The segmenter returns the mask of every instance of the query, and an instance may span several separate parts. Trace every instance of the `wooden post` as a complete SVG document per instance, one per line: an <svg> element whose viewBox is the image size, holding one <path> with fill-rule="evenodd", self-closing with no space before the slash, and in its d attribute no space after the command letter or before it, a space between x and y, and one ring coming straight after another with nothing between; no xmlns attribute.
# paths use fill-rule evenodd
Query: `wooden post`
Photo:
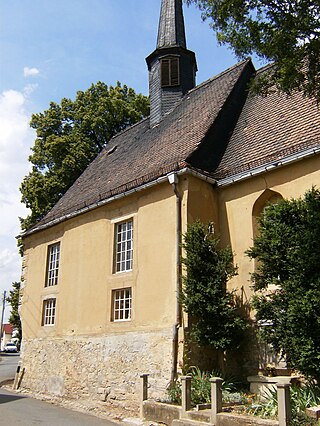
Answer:
<svg viewBox="0 0 320 426"><path fill-rule="evenodd" d="M291 415L290 392L290 384L288 383L278 383L277 386L278 411L278 416L279 426L289 426L291 419Z"/></svg>
<svg viewBox="0 0 320 426"><path fill-rule="evenodd" d="M211 385L211 413L210 420L212 424L216 425L217 423L217 414L221 412L222 410L222 391L221 387L223 380L223 379L216 377L210 379Z"/></svg>
<svg viewBox="0 0 320 426"><path fill-rule="evenodd" d="M192 377L190 376L181 376L182 388L182 417L185 417L187 412L191 409L191 383Z"/></svg>
<svg viewBox="0 0 320 426"><path fill-rule="evenodd" d="M143 409L143 402L148 399L148 378L149 374L142 374L141 376L140 374L141 382L141 388L140 411L140 417L143 418L144 418Z"/></svg>

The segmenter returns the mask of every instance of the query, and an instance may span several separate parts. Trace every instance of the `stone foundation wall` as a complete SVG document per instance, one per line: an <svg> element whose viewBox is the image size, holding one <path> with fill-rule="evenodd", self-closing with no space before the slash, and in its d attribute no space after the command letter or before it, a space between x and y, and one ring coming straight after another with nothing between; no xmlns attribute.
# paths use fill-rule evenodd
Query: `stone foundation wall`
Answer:
<svg viewBox="0 0 320 426"><path fill-rule="evenodd" d="M26 369L21 388L47 396L58 397L74 400L85 399L93 401L104 401L111 404L133 409L138 408L140 395L140 374L145 373L150 374L149 378L150 388L149 394L151 398L164 398L166 394L166 388L170 379L172 354L172 330L162 330L164 331L146 333L136 332L98 337L89 336L24 340L22 348L22 366Z"/></svg>

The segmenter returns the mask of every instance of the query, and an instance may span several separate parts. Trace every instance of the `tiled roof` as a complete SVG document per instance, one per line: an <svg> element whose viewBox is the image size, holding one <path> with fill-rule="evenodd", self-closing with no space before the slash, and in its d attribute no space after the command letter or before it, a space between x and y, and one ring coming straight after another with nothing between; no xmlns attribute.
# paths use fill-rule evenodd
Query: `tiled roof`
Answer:
<svg viewBox="0 0 320 426"><path fill-rule="evenodd" d="M3 327L3 332L5 332L7 334L12 334L13 330L13 326L10 324L4 324Z"/></svg>
<svg viewBox="0 0 320 426"><path fill-rule="evenodd" d="M185 167L187 158L197 149L228 101L239 81L245 80L245 85L253 71L253 67L250 61L244 61L191 90L181 101L176 108L161 121L157 126L150 128L148 119L144 120L115 136L47 215L36 225L36 229L44 225L115 195L153 180L172 171Z"/></svg>
<svg viewBox="0 0 320 426"><path fill-rule="evenodd" d="M242 111L236 126L220 164L214 174L215 178L223 178L245 172L266 164L279 161L286 157L320 145L320 112L317 103L297 92L290 96L284 94L274 93L267 96L249 96Z"/></svg>
<svg viewBox="0 0 320 426"><path fill-rule="evenodd" d="M172 171L188 167L199 170L213 177L219 182L232 176L247 172L260 166L277 161L310 148L320 146L320 113L316 103L298 93L291 96L276 93L266 96L246 96L248 80L254 76L254 69L250 61L244 61L202 84L187 93L173 111L165 117L157 126L150 128L148 118L116 135L48 214L33 228L27 234L62 220L70 215L75 215L87 208L142 185L156 180Z"/></svg>

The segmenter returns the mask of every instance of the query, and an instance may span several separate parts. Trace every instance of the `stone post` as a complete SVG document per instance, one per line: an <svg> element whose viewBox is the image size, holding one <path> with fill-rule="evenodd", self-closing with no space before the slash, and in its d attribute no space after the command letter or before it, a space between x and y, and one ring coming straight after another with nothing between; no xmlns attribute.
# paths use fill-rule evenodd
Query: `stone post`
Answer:
<svg viewBox="0 0 320 426"><path fill-rule="evenodd" d="M279 426L289 426L291 418L290 389L290 384L288 383L277 383L277 388L278 410L278 416Z"/></svg>
<svg viewBox="0 0 320 426"><path fill-rule="evenodd" d="M191 407L191 383L192 377L190 376L181 376L182 390L182 397L181 395L182 401L182 417L186 416L187 411L189 411Z"/></svg>
<svg viewBox="0 0 320 426"><path fill-rule="evenodd" d="M143 402L148 399L148 378L149 374L141 374L140 377L141 381L141 385L140 404L140 417L143 418L144 418L143 409Z"/></svg>
<svg viewBox="0 0 320 426"><path fill-rule="evenodd" d="M18 363L14 379L13 388L13 390L16 390L17 388L18 380L20 375L21 365L21 361L18 362L20 363Z"/></svg>
<svg viewBox="0 0 320 426"><path fill-rule="evenodd" d="M221 387L223 380L223 379L216 377L210 379L211 385L211 411L210 422L215 425L217 424L217 414L221 412L222 410L222 391Z"/></svg>

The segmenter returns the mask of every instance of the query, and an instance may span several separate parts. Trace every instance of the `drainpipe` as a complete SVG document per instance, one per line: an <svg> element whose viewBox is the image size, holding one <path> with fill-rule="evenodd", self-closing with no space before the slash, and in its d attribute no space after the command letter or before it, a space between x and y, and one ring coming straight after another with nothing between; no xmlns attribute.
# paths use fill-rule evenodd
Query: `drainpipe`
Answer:
<svg viewBox="0 0 320 426"><path fill-rule="evenodd" d="M173 327L173 337L172 344L173 342L172 352L173 356L172 357L171 382L175 380L177 373L178 351L178 338L179 328L181 325L181 306L180 302L181 282L181 236L182 232L181 215L181 202L182 198L178 191L177 187L179 179L177 173L172 173L168 175L168 180L172 187L176 197L176 321Z"/></svg>

